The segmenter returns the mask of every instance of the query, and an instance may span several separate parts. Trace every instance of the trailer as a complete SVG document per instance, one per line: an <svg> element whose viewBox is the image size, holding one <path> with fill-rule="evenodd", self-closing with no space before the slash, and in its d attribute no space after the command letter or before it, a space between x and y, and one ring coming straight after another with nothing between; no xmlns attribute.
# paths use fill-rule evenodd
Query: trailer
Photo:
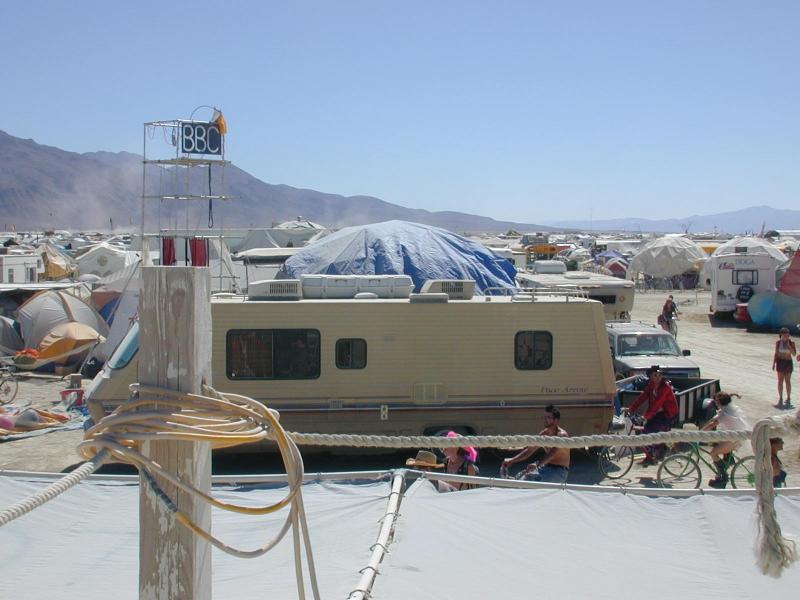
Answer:
<svg viewBox="0 0 800 600"><path fill-rule="evenodd" d="M699 426L706 422L714 414L709 414L703 406L703 400L713 397L720 389L720 380L712 378L692 377L671 377L670 380L679 406L678 421L677 426L681 427L688 422ZM618 394L615 403L618 409L629 407L634 402L641 392L646 382L642 376L636 376L617 381ZM645 405L641 410L647 410Z"/></svg>

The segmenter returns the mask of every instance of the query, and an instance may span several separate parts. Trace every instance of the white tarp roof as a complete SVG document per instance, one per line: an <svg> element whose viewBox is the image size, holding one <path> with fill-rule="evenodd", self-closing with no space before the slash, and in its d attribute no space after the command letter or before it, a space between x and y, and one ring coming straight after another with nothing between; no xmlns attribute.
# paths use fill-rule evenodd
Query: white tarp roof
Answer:
<svg viewBox="0 0 800 600"><path fill-rule="evenodd" d="M756 495L710 494L684 498L650 497L609 490L542 489L532 490L487 488L439 495L425 479L412 484L403 497L393 539L372 590L372 598L387 600L434 597L440 599L531 598L654 599L695 598L712 599L793 597L800 584L800 564L794 563L777 579L760 574L754 558ZM0 572L4 587L20 598L49 598L57 588L60 600L138 599L138 485L92 481L81 484L55 500L4 527L0 555ZM367 562L386 508L389 486L385 482L362 485L318 483L305 485L303 492L322 598L348 598ZM258 559L244 560L213 551L213 598L296 598L290 535L273 551ZM251 549L263 543L285 515L255 518L213 510L213 531L227 542ZM283 496L284 489L229 488L215 492L224 500L258 504L272 502ZM784 534L800 533L800 495L780 495L776 500L777 514ZM0 506L8 506L43 486L42 482L0 476ZM267 531L257 524L270 524Z"/></svg>
<svg viewBox="0 0 800 600"><path fill-rule="evenodd" d="M138 600L139 536L139 485L104 482L82 483L44 506L3 527L0 548L0 578L7 597L33 599L58 598L62 600ZM303 494L322 598L345 599L356 586L360 577L359 570L368 564L386 506L390 488L387 483L356 485L319 483L305 485ZM285 599L297 598L292 541L291 531L277 547L260 558L240 559L212 549L213 581L213 598L242 600ZM215 509L212 516L214 533L227 542L244 549L256 549L273 536L283 522L288 509L273 515L249 517ZM0 507L5 508L43 487L43 482L0 476ZM273 503L285 497L286 489L248 489L244 492L228 490L214 492L222 500L257 505ZM310 587L306 585L306 597L311 599Z"/></svg>
<svg viewBox="0 0 800 600"><path fill-rule="evenodd" d="M706 255L702 248L694 241L684 237L675 237L670 236L657 239L651 242L636 254L630 261L628 268L628 273L643 273L655 277L668 277L685 273L691 271L699 271L706 259Z"/></svg>

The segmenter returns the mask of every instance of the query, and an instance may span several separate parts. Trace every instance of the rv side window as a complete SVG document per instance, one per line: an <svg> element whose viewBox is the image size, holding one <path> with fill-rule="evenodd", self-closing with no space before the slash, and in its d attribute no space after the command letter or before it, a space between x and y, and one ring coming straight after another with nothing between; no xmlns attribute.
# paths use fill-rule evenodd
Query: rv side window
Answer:
<svg viewBox="0 0 800 600"><path fill-rule="evenodd" d="M732 272L733 284L738 285L758 285L758 271L754 270L735 270Z"/></svg>
<svg viewBox="0 0 800 600"><path fill-rule="evenodd" d="M545 331L520 331L515 336L515 365L517 369L524 370L546 370L552 367L553 342L552 333Z"/></svg>
<svg viewBox="0 0 800 600"><path fill-rule="evenodd" d="M318 378L320 374L320 335L318 330L232 330L227 332L226 349L226 370L229 379L311 379Z"/></svg>
<svg viewBox="0 0 800 600"><path fill-rule="evenodd" d="M361 339L339 339L336 343L335 356L336 354L336 367L339 369L362 369L366 367L367 361L367 345L365 340Z"/></svg>

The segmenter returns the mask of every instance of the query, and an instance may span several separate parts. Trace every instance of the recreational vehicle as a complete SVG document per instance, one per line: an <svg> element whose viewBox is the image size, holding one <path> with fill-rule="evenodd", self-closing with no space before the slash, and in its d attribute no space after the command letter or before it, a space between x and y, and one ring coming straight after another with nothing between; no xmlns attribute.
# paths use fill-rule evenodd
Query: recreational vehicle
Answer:
<svg viewBox="0 0 800 600"><path fill-rule="evenodd" d="M711 313L734 313L737 303L747 303L754 294L774 290L776 286L776 269L779 264L779 260L768 254L731 253L711 256L704 266L702 275L704 285L711 290L711 303L709 309Z"/></svg>
<svg viewBox="0 0 800 600"><path fill-rule="evenodd" d="M449 429L482 435L538 432L543 408L550 403L560 406L563 424L573 435L606 432L616 390L601 304L566 292L473 297L474 281L428 281L420 294L411 294L411 285L392 288L390 283L384 282L367 293L356 277L317 276L308 280L278 280L251 284L248 296L225 294L212 296L212 385L220 390L250 396L278 410L286 430L309 432L412 435L432 434ZM138 329L133 329L86 392L93 417L97 420L128 397L128 386L137 380Z"/></svg>
<svg viewBox="0 0 800 600"><path fill-rule="evenodd" d="M564 290L577 290L583 292L591 300L598 300L602 305L606 321L629 320L633 308L635 287L634 282L603 274L586 271L567 271L563 261L536 261L532 266L533 271L519 272L516 277L520 288Z"/></svg>

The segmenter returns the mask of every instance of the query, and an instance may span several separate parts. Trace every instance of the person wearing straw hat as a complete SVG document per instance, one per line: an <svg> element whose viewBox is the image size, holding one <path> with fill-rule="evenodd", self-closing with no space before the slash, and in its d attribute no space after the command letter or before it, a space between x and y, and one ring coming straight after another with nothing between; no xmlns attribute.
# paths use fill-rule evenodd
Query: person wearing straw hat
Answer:
<svg viewBox="0 0 800 600"><path fill-rule="evenodd" d="M438 462L436 454L426 450L419 450L415 458L410 458L406 460L406 466L416 469L426 471L439 470L444 468L444 464Z"/></svg>

